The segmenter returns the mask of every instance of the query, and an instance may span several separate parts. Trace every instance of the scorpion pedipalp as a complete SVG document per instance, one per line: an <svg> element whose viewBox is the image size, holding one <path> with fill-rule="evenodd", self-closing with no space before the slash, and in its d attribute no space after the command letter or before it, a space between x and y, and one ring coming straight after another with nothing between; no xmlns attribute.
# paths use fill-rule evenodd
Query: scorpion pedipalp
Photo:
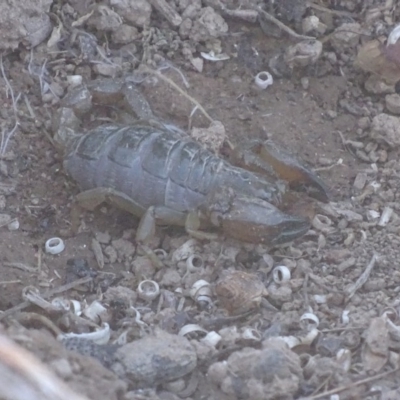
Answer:
<svg viewBox="0 0 400 400"><path fill-rule="evenodd" d="M310 222L308 218L286 214L281 211L273 205L264 200L252 197L233 194L231 188L222 188L209 197L206 214L211 222L218 225L225 234L233 238L247 242L276 245L292 241L304 235L310 229ZM224 203L224 207L219 206L220 199ZM229 207L226 206L227 199L230 199Z"/></svg>
<svg viewBox="0 0 400 400"><path fill-rule="evenodd" d="M254 140L244 145L236 148L230 153L231 162L244 168L267 176L276 179L281 179L288 182L290 189L307 193L311 197L325 203L329 202L329 196L327 187L317 175L298 161L295 157L278 148L271 140L264 141Z"/></svg>

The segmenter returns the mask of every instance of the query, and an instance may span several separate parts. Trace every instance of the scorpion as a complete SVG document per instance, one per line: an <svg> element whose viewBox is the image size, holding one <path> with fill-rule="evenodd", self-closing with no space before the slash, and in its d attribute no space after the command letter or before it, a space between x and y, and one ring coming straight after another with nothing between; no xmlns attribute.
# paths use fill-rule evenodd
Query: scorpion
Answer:
<svg viewBox="0 0 400 400"><path fill-rule="evenodd" d="M316 175L291 156L281 151L270 141L253 141L232 150L227 160L208 150L173 125L163 122L154 116L148 103L135 84L119 80L97 80L67 95L53 122L55 127L54 141L64 152L63 166L68 175L77 182L81 190L76 199L83 208L92 210L102 203L107 202L141 218L136 234L136 240L143 242L154 236L156 224L183 226L190 235L197 238L210 238L210 227L230 238L250 243L276 245L292 241L304 235L310 229L310 220L305 217L287 214L279 209L282 203L282 197L288 188L307 192L309 196L324 202L329 201L326 187ZM128 124L104 124L82 133L80 117L91 109L92 103L103 104L120 104L137 116L136 120Z"/></svg>

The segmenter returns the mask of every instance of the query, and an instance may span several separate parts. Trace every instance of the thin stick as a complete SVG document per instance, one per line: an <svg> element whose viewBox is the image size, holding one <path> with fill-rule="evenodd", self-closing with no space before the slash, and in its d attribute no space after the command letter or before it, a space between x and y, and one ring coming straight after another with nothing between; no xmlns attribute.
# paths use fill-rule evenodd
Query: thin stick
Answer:
<svg viewBox="0 0 400 400"><path fill-rule="evenodd" d="M22 283L22 281L20 280L12 280L8 281L0 281L0 285L5 285L18 283Z"/></svg>
<svg viewBox="0 0 400 400"><path fill-rule="evenodd" d="M340 16L355 17L356 17L356 15L346 11L339 11L330 9L320 5L316 4L312 2L307 2L307 5L311 8L320 11L336 15Z"/></svg>
<svg viewBox="0 0 400 400"><path fill-rule="evenodd" d="M310 273L308 273L309 278L316 284L320 287L325 290L329 293L333 293L342 294L342 292L334 289L331 287L326 286L322 281L322 279L318 276L314 274Z"/></svg>
<svg viewBox="0 0 400 400"><path fill-rule="evenodd" d="M308 40L316 40L316 38L314 37L309 36L301 35L297 33L293 30L264 10L260 7L257 7L258 12L261 13L264 18L270 22L271 22L276 25L291 36L297 39Z"/></svg>
<svg viewBox="0 0 400 400"><path fill-rule="evenodd" d="M198 108L210 122L214 121L211 117L197 100L192 97L178 86L176 83L159 72L152 69L142 64L141 69L151 74L155 75L170 85L175 89L182 95L198 107Z"/></svg>
<svg viewBox="0 0 400 400"><path fill-rule="evenodd" d="M164 0L149 0L150 4L160 13L161 13L168 22L175 27L178 27L182 22L182 17Z"/></svg>
<svg viewBox="0 0 400 400"><path fill-rule="evenodd" d="M23 263L15 262L5 262L4 261L3 266L12 268L16 268L24 271L34 273L38 272L38 269L34 267L32 267Z"/></svg>
<svg viewBox="0 0 400 400"><path fill-rule="evenodd" d="M85 277L70 283L50 290L46 292L41 295L44 300L52 296L69 290L75 287L92 281L94 279L90 277ZM30 306L32 303L28 301L25 301L9 309L0 314L0 321L9 316Z"/></svg>
<svg viewBox="0 0 400 400"><path fill-rule="evenodd" d="M324 171L329 170L337 166L345 166L342 159L339 159L338 161L333 164L326 166L312 169L316 172Z"/></svg>
<svg viewBox="0 0 400 400"><path fill-rule="evenodd" d="M348 301L355 294L357 290L363 286L367 281L377 260L379 259L379 255L376 253L374 253L370 261L365 270L360 276L355 283L348 288L346 289L347 299Z"/></svg>
<svg viewBox="0 0 400 400"><path fill-rule="evenodd" d="M11 85L5 73L4 68L3 61L3 57L4 56L0 55L0 68L3 78L10 93L14 110L15 115L17 116L17 112L16 105L17 100L15 100L14 93Z"/></svg>
<svg viewBox="0 0 400 400"><path fill-rule="evenodd" d="M393 370L381 373L374 376L368 377L364 379L345 385L336 388L319 394L307 397L301 398L301 400L315 400L320 399L324 397L333 395L344 391L345 390L350 389L354 387L362 385L366 383L369 383L374 381L385 377L400 370L400 367L398 367L394 369Z"/></svg>
<svg viewBox="0 0 400 400"><path fill-rule="evenodd" d="M2 74L4 80L6 84L7 91L9 91L11 97L15 120L15 124L12 130L6 135L3 130L1 134L0 153L0 157L5 154L9 139L13 136L19 125L18 116L17 103L21 96L21 92L15 98L13 89L5 73L3 62L3 57L4 56L0 55L0 70Z"/></svg>

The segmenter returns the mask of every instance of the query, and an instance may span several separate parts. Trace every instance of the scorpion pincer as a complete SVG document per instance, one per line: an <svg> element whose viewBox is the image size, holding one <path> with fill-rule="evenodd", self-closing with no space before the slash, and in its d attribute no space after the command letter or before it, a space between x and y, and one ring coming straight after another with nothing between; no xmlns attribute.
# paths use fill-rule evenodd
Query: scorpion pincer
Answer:
<svg viewBox="0 0 400 400"><path fill-rule="evenodd" d="M316 176L292 158L283 155L270 143L254 143L240 151L233 151L231 158L236 165L215 155L196 142L166 124L140 120L130 125L109 124L100 126L85 133L79 133L79 122L71 108L61 108L55 141L64 147L64 167L68 175L76 181L82 191L77 197L79 204L91 210L105 201L142 218L137 233L137 240L145 241L155 233L155 224L163 224L184 226L193 237L205 238L210 227L218 228L226 236L243 241L273 245L288 242L300 237L310 229L310 221L306 218L287 214L279 210L284 189L281 184L276 184L276 177L288 180L290 186L314 188L309 194L325 202L328 198L324 186ZM141 108L148 119L151 114L144 99L140 99ZM140 95L136 92L130 98Z"/></svg>

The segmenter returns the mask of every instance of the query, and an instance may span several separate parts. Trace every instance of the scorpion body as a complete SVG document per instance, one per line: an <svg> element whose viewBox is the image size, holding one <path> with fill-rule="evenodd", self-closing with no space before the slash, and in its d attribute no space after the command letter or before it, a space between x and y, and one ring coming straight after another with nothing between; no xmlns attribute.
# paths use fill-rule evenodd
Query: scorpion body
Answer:
<svg viewBox="0 0 400 400"><path fill-rule="evenodd" d="M308 218L290 215L279 210L286 186L278 184L277 180L284 179L292 189L306 189L308 194L322 201L328 201L327 193L322 182L308 169L270 143L251 143L233 151L229 156L232 163L217 156L174 126L161 121L154 116L149 105L135 85L128 82L112 80L99 80L70 93L64 100L64 106L58 112L53 122L55 131L54 142L64 153L64 166L66 171L79 185L82 190L77 197L78 203L91 210L105 201L142 218L135 238L142 242L154 234L155 224L182 225L192 235L199 238L212 237L201 230L214 227L220 230L227 236L247 242L274 244L288 242L301 236L309 230L310 223ZM135 114L138 120L128 126L102 125L85 133L80 134L80 121L77 116L89 112L92 100L99 104L118 104Z"/></svg>
<svg viewBox="0 0 400 400"><path fill-rule="evenodd" d="M103 125L81 136L74 136L67 145L68 150L64 163L65 170L78 184L84 192L103 188L113 191L113 196L126 200L113 203L140 217L151 207L156 207L156 222L184 226L189 213L198 210L203 210L202 223L211 221L213 225L222 226L229 236L242 239L243 229L252 229L254 233L249 241L278 243L288 241L304 233L309 227L308 221L300 217L288 216L277 209L281 196L281 189L261 175L232 165L227 161L218 157L188 137L183 138L175 132L142 123L127 126ZM271 224L268 235L262 235L257 230L257 220L263 225L264 216L258 212L267 212ZM251 227L235 225L237 219L248 215L249 206L252 211ZM286 226L287 234L280 236L276 234L276 228L282 229L282 224ZM228 218L220 218L225 213L230 213ZM288 232L288 226L292 226L292 230Z"/></svg>
<svg viewBox="0 0 400 400"><path fill-rule="evenodd" d="M275 204L279 204L279 191L276 186L253 173L231 165L226 161L216 156L196 142L181 138L171 132L140 124L131 126L120 127L113 125L104 125L84 135L75 143L75 147L65 159L64 166L69 175L77 182L82 190L104 187L112 188L129 196L144 213L150 206L164 206L172 211L186 213L203 205L207 196L212 192L223 186L229 186L236 192L259 198Z"/></svg>

